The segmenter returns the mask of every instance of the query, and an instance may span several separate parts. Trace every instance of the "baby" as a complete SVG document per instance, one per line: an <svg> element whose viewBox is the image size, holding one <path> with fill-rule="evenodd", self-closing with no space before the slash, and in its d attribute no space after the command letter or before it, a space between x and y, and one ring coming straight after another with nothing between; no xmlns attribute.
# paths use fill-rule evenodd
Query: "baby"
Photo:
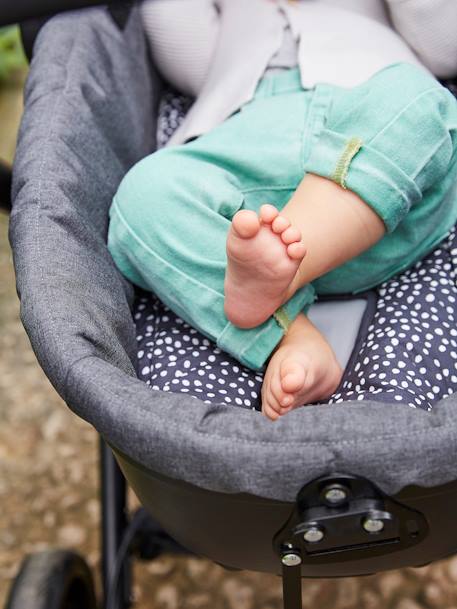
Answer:
<svg viewBox="0 0 457 609"><path fill-rule="evenodd" d="M305 89L299 68L288 65L267 75L258 83L252 98L219 124L195 137L199 102L190 110L185 141L159 150L134 166L122 182L112 204L108 244L118 268L134 283L157 294L175 312L247 366L259 370L267 363L262 392L262 413L274 420L298 406L328 398L340 383L342 371L329 344L305 315L316 294L356 293L378 284L407 268L434 248L457 221L457 100L426 70L405 60L387 65L359 84L349 88L325 82Z"/></svg>
<svg viewBox="0 0 457 609"><path fill-rule="evenodd" d="M381 219L360 197L329 180L309 173L303 179L292 197L280 213L273 205L263 205L257 213L247 210L240 211L234 216L227 239L227 269L225 277L225 312L228 319L239 328L250 328L258 326L271 316L301 288L365 250L381 239L385 232L385 226ZM300 313L291 323L268 363L262 388L262 412L273 420L297 406L324 399L332 394L340 383L342 371L328 342L304 314Z"/></svg>

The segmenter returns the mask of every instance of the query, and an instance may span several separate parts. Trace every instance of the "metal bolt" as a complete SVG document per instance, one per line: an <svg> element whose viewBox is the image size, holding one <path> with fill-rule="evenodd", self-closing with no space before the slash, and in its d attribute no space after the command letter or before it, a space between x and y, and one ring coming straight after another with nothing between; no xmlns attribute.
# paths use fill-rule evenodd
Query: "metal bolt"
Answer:
<svg viewBox="0 0 457 609"><path fill-rule="evenodd" d="M289 567L296 566L301 564L302 560L299 554L294 552L290 552L288 553L283 555L281 560L284 565Z"/></svg>
<svg viewBox="0 0 457 609"><path fill-rule="evenodd" d="M305 531L303 535L304 540L309 543L316 543L321 541L324 537L324 532L319 527L315 526L312 526L305 530Z"/></svg>
<svg viewBox="0 0 457 609"><path fill-rule="evenodd" d="M385 525L383 521L378 518L376 518L366 517L363 521L362 525L365 530L369 533L377 533L383 530Z"/></svg>
<svg viewBox="0 0 457 609"><path fill-rule="evenodd" d="M347 492L344 488L338 487L329 487L324 493L324 499L330 504L335 505L339 505L347 500Z"/></svg>

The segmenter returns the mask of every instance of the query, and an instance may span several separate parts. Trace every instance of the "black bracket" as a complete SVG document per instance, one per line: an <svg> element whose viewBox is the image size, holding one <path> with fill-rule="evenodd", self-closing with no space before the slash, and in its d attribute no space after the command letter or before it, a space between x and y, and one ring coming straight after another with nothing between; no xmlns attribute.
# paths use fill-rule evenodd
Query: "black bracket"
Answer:
<svg viewBox="0 0 457 609"><path fill-rule="evenodd" d="M284 609L301 609L301 566L342 562L383 555L413 546L421 542L429 532L428 522L421 513L391 498L367 479L346 474L334 474L311 481L298 492L295 508L287 522L274 537L273 546L282 563L284 602Z"/></svg>

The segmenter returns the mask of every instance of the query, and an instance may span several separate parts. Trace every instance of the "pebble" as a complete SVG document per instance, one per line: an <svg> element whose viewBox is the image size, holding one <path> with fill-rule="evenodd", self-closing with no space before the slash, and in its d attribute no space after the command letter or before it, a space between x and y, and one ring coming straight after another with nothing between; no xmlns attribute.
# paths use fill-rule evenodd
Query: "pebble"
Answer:
<svg viewBox="0 0 457 609"><path fill-rule="evenodd" d="M50 528L55 527L57 519L56 515L54 512L50 511L46 511L43 517L43 523L45 527Z"/></svg>
<svg viewBox="0 0 457 609"><path fill-rule="evenodd" d="M362 607L365 609L378 609L382 606L382 602L379 598L377 594L372 590L367 588L368 589L362 589L361 594Z"/></svg>
<svg viewBox="0 0 457 609"><path fill-rule="evenodd" d="M199 594L193 594L189 595L186 599L186 609L198 609L209 608L213 606L213 603L210 595L206 593L201 593Z"/></svg>
<svg viewBox="0 0 457 609"><path fill-rule="evenodd" d="M170 584L165 584L158 589L155 598L155 605L156 609L178 609L178 590L174 585Z"/></svg>
<svg viewBox="0 0 457 609"><path fill-rule="evenodd" d="M9 548L13 546L17 543L17 539L15 535L10 531L6 530L2 531L0 531L0 547L3 545Z"/></svg>
<svg viewBox="0 0 457 609"><path fill-rule="evenodd" d="M80 494L74 493L70 494L68 494L62 498L60 503L60 507L65 511L76 506L81 503L81 499Z"/></svg>
<svg viewBox="0 0 457 609"><path fill-rule="evenodd" d="M400 592L404 586L405 582L403 574L399 571L389 571L378 576L378 583L377 587L379 591L382 598L386 601L391 600L393 596Z"/></svg>
<svg viewBox="0 0 457 609"><path fill-rule="evenodd" d="M450 559L449 560L446 567L446 571L449 578L451 582L457 583L457 556Z"/></svg>
<svg viewBox="0 0 457 609"><path fill-rule="evenodd" d="M55 441L59 435L65 427L66 421L63 412L59 411L52 413L50 417L42 424L41 429L43 437L48 441Z"/></svg>
<svg viewBox="0 0 457 609"><path fill-rule="evenodd" d="M228 603L230 609L252 609L254 601L254 592L251 586L241 584L237 579L226 579L222 585L222 591Z"/></svg>
<svg viewBox="0 0 457 609"><path fill-rule="evenodd" d="M94 524L99 524L101 515L100 513L101 509L100 502L95 499L89 499L85 505L85 510L89 518L90 522Z"/></svg>
<svg viewBox="0 0 457 609"><path fill-rule="evenodd" d="M349 609L356 606L358 597L359 589L358 581L354 578L344 578L346 579L341 579L337 588L337 595L336 606L340 609Z"/></svg>
<svg viewBox="0 0 457 609"><path fill-rule="evenodd" d="M425 609L423 605L420 604L414 600L409 598L403 598L395 605L395 609Z"/></svg>
<svg viewBox="0 0 457 609"><path fill-rule="evenodd" d="M202 576L205 572L207 567L205 561L200 559L192 558L187 559L185 564L185 568L190 577L194 579L197 579Z"/></svg>
<svg viewBox="0 0 457 609"><path fill-rule="evenodd" d="M73 548L83 544L87 538L87 534L84 528L78 525L69 524L60 528L58 532L58 540L60 544L64 546Z"/></svg>
<svg viewBox="0 0 457 609"><path fill-rule="evenodd" d="M164 576L170 574L173 570L175 565L173 559L170 557L161 557L153 560L148 563L146 568L148 572L152 575L159 576Z"/></svg>
<svg viewBox="0 0 457 609"><path fill-rule="evenodd" d="M447 595L445 590L439 585L435 582L431 582L426 584L424 591L424 597L427 604L432 607L437 609L441 609L447 605Z"/></svg>

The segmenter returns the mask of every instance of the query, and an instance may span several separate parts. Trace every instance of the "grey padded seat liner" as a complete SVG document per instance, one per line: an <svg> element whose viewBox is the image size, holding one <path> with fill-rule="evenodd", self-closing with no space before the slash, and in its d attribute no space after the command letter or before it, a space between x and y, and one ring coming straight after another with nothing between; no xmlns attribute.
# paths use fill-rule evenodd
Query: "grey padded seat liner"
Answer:
<svg viewBox="0 0 457 609"><path fill-rule="evenodd" d="M160 90L158 77L151 72L138 12L135 7L124 31L118 29L103 7L53 18L39 34L26 91L26 108L20 132L14 175L14 206L10 224L22 318L39 361L57 390L76 413L94 425L110 444L150 469L209 489L231 493L244 492L280 500L292 500L303 484L320 475L339 471L366 476L390 494L410 484L433 486L455 480L457 471L457 412L455 395L437 403L431 413L395 405L365 401L298 409L274 424L254 411L205 404L184 395L154 392L134 375L135 331L130 310L135 292L117 273L105 245L109 204L120 180L131 165L154 149L155 118Z"/></svg>

